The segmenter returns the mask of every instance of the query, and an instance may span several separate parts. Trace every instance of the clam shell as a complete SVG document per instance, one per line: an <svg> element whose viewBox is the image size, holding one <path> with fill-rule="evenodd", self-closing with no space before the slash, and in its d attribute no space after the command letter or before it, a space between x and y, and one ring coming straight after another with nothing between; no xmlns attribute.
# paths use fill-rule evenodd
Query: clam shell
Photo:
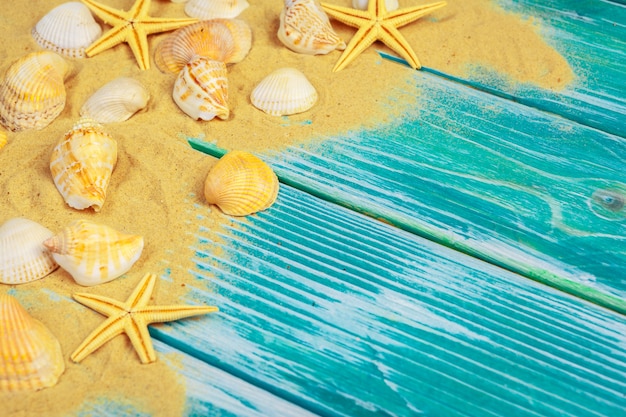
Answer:
<svg viewBox="0 0 626 417"><path fill-rule="evenodd" d="M368 6L369 0L352 0L352 7L356 9L363 10L367 10ZM385 3L386 10L389 12L398 9L399 5L397 0L386 0Z"/></svg>
<svg viewBox="0 0 626 417"><path fill-rule="evenodd" d="M106 191L117 160L117 143L110 135L103 130L102 125L89 120L83 119L67 132L54 148L50 160L50 168L54 183L67 204L71 207L81 210L91 207L97 212L101 209L106 197Z"/></svg>
<svg viewBox="0 0 626 417"><path fill-rule="evenodd" d="M229 64L237 63L244 59L250 50L252 42L251 28L244 21L236 19L214 19L212 20L202 21L186 26L175 31L163 40L157 47L155 54L155 62L158 68L163 72L179 73L185 65L199 56Z"/></svg>
<svg viewBox="0 0 626 417"><path fill-rule="evenodd" d="M224 120L229 117L228 98L228 83L226 65L219 61L209 60L203 57L199 57L186 65L179 74L175 83L172 96L179 108L195 120L211 120L216 117Z"/></svg>
<svg viewBox="0 0 626 417"><path fill-rule="evenodd" d="M277 198L279 187L279 182L277 176L267 164L257 157L247 152L241 151L231 151L222 157L208 172L204 186L204 195L209 204L217 205L223 213L235 216L245 216L269 208Z"/></svg>
<svg viewBox="0 0 626 417"><path fill-rule="evenodd" d="M345 42L336 34L331 25L328 17L317 0L285 0L285 4L280 14L280 23L277 35L280 41L288 48L298 53L311 55L326 54L337 49L342 50L346 48Z"/></svg>
<svg viewBox="0 0 626 417"><path fill-rule="evenodd" d="M252 91L250 97L252 104L257 108L270 115L276 116L296 114L310 109L317 102L318 96L317 92L314 87L308 80L305 75L296 69L287 67L279 69L271 73L262 80Z"/></svg>
<svg viewBox="0 0 626 417"><path fill-rule="evenodd" d="M23 218L14 218L7 221L0 226L0 282L6 284L18 284L30 282L43 278L59 267L50 254L43 245L43 241L52 236L53 232L36 222Z"/></svg>
<svg viewBox="0 0 626 417"><path fill-rule="evenodd" d="M133 114L146 107L150 96L148 91L138 80L127 77L120 77L111 81L103 86L87 99L80 110L80 117L88 118L100 123L106 123L121 122L130 118Z"/></svg>
<svg viewBox="0 0 626 417"><path fill-rule="evenodd" d="M68 2L57 6L45 15L41 19L32 30L32 35L36 42L42 47L71 58L85 58L85 49L93 42L100 37L102 30L100 26L94 19L88 7L79 2Z"/></svg>
<svg viewBox="0 0 626 417"><path fill-rule="evenodd" d="M58 54L48 51L40 51L31 53L14 62L8 69L0 85L0 123L8 129L15 131L19 131L27 129L42 129L50 124L61 112L65 106L66 98L64 79L69 69L67 62Z"/></svg>
<svg viewBox="0 0 626 417"><path fill-rule="evenodd" d="M244 10L249 7L249 3L245 0L189 0L186 4L184 10L188 16L204 20L220 18L235 18Z"/></svg>
<svg viewBox="0 0 626 417"><path fill-rule="evenodd" d="M14 297L7 294L0 294L0 392L9 392L29 390L37 390L54 386L65 369L64 360L59 342L46 326L37 320L30 316Z"/></svg>
<svg viewBox="0 0 626 417"><path fill-rule="evenodd" d="M56 262L73 277L78 284L85 286L92 286L110 281L126 273L139 258L145 244L142 236L126 234L109 227L84 220L76 220L54 236L44 241L44 245L51 253Z"/></svg>

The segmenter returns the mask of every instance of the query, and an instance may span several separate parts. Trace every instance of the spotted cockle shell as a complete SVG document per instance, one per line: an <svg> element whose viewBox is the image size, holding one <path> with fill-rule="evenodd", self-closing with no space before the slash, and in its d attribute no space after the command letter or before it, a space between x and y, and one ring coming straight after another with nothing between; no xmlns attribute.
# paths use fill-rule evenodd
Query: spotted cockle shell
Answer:
<svg viewBox="0 0 626 417"><path fill-rule="evenodd" d="M204 193L207 203L217 205L224 214L236 216L244 216L267 209L273 204L277 197L279 189L279 182L277 176L267 164L257 157L247 152L241 151L231 151L222 157L208 172L204 186Z"/></svg>
<svg viewBox="0 0 626 417"><path fill-rule="evenodd" d="M80 113L81 117L88 118L100 123L106 123L121 122L130 118L133 114L146 107L150 97L150 95L146 88L136 79L128 77L119 77L104 85L88 98L81 108Z"/></svg>
<svg viewBox="0 0 626 417"><path fill-rule="evenodd" d="M78 284L85 286L93 286L110 281L126 273L139 258L145 244L142 236L126 234L109 227L84 220L76 220L56 235L44 241L44 245L51 253L56 262L73 277Z"/></svg>
<svg viewBox="0 0 626 417"><path fill-rule="evenodd" d="M235 19L213 19L195 23L176 30L162 41L157 47L155 54L155 63L162 72L180 73L184 66L199 56L229 64L237 63L243 60L250 50L252 42L251 30L248 24L241 20Z"/></svg>
<svg viewBox="0 0 626 417"><path fill-rule="evenodd" d="M228 98L228 83L226 66L223 62L210 60L203 57L198 57L183 68L176 79L172 95L174 100L180 109L195 120L211 120L216 117L224 120L229 117Z"/></svg>
<svg viewBox="0 0 626 417"><path fill-rule="evenodd" d="M43 241L53 236L53 232L40 224L31 220L19 217L10 219L0 226L0 282L6 284L22 284L43 278L59 267L54 260L51 255L43 245Z"/></svg>
<svg viewBox="0 0 626 417"><path fill-rule="evenodd" d="M88 7L79 2L67 2L56 7L46 14L35 26L32 30L32 35L36 42L42 47L71 58L85 58L85 49L101 36L102 30L100 26L94 19Z"/></svg>
<svg viewBox="0 0 626 417"><path fill-rule="evenodd" d="M59 341L45 325L31 316L15 297L6 294L0 294L0 392L10 392L30 390L35 391L55 385L65 369L65 365Z"/></svg>
<svg viewBox="0 0 626 417"><path fill-rule="evenodd" d="M31 53L14 62L8 69L0 85L0 123L8 129L15 131L30 129L42 129L49 125L61 112L65 106L66 98L64 79L70 69L67 63L60 55L50 51L41 51Z"/></svg>
<svg viewBox="0 0 626 417"><path fill-rule="evenodd" d="M102 125L87 119L81 119L64 136L53 149L50 159L50 169L54 183L67 204L71 207L81 210L91 207L97 212L101 209L106 197L106 193L112 173L117 161L117 143L109 134L104 131Z"/></svg>
<svg viewBox="0 0 626 417"><path fill-rule="evenodd" d="M280 23L277 35L280 41L288 48L298 53L311 55L326 54L337 49L342 50L346 48L345 42L336 34L331 25L328 17L322 8L318 0L285 0L283 9L280 14Z"/></svg>
<svg viewBox="0 0 626 417"><path fill-rule="evenodd" d="M249 7L249 3L245 0L189 0L186 4L184 10L188 16L204 20L220 18L233 18L238 16L244 10Z"/></svg>
<svg viewBox="0 0 626 417"><path fill-rule="evenodd" d="M370 0L352 0L352 7L356 9L363 10L367 10L368 6ZM386 0L385 5L386 9L388 12L396 10L399 7L398 0Z"/></svg>
<svg viewBox="0 0 626 417"><path fill-rule="evenodd" d="M318 95L316 90L303 73L296 69L287 67L279 69L271 73L262 80L253 90L250 96L251 101L254 106L270 115L276 116L296 114L310 109L317 101Z"/></svg>

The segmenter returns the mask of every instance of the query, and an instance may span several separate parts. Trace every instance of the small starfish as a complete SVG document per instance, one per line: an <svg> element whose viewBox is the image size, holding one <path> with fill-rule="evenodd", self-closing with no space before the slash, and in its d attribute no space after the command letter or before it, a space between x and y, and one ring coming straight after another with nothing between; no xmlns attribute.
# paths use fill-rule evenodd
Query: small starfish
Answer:
<svg viewBox="0 0 626 417"><path fill-rule="evenodd" d="M210 306L186 306L182 305L164 306L147 306L156 282L156 275L148 273L144 276L128 299L123 303L104 296L83 293L73 294L73 298L80 303L108 317L108 319L95 329L71 355L72 361L79 362L110 340L123 332L127 334L142 363L150 363L156 361L156 356L148 330L147 326L152 323L173 321L179 319L218 311L218 307Z"/></svg>
<svg viewBox="0 0 626 417"><path fill-rule="evenodd" d="M404 58L412 68L417 69L422 68L418 59L408 43L397 29L420 18L446 5L445 1L430 4L399 9L392 12L387 12L384 0L369 0L368 7L366 11L322 3L322 7L328 15L347 25L359 28L334 67L333 72L340 71L373 43L377 40L381 41Z"/></svg>
<svg viewBox="0 0 626 417"><path fill-rule="evenodd" d="M85 5L96 15L106 23L114 26L102 36L91 44L85 51L86 55L90 57L124 42L128 44L142 70L150 68L149 50L147 36L151 34L173 30L197 22L199 19L191 18L178 19L170 18L158 18L147 16L151 0L136 0L131 9L126 12L112 8L91 0L81 0Z"/></svg>

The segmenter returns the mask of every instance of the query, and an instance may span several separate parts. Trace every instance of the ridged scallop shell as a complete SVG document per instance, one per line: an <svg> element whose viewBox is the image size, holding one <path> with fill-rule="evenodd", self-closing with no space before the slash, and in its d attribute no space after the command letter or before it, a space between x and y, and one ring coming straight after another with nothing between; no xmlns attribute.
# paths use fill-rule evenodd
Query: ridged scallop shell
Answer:
<svg viewBox="0 0 626 417"><path fill-rule="evenodd" d="M290 115L306 111L313 107L317 101L318 95L316 90L303 73L293 68L281 68L271 73L262 80L252 91L250 97L252 104L257 108L272 116Z"/></svg>
<svg viewBox="0 0 626 417"><path fill-rule="evenodd" d="M228 98L228 83L226 65L219 61L209 60L203 57L197 57L196 59L185 65L176 79L172 95L173 99L181 110L195 120L211 120L216 117L224 120L229 117Z"/></svg>
<svg viewBox="0 0 626 417"><path fill-rule="evenodd" d="M84 118L74 125L64 136L54 148L50 158L50 169L55 185L67 204L71 207L81 210L91 207L97 212L101 209L106 197L106 191L117 160L117 143L109 134L104 131L102 125Z"/></svg>
<svg viewBox="0 0 626 417"><path fill-rule="evenodd" d="M61 112L65 106L66 98L64 79L69 69L67 62L58 54L48 51L40 51L31 53L14 62L8 69L0 85L0 123L8 129L15 131L19 131L27 129L42 129L50 124Z"/></svg>
<svg viewBox="0 0 626 417"><path fill-rule="evenodd" d="M139 258L143 249L144 243L143 237L120 232L110 227L83 220L76 220L54 236L43 242L57 263L74 278L77 283L84 286L92 286L111 281L127 272Z"/></svg>
<svg viewBox="0 0 626 417"><path fill-rule="evenodd" d="M8 220L0 226L0 282L6 284L20 284L34 281L43 278L59 267L43 244L44 241L53 235L52 231L34 221L19 217Z"/></svg>
<svg viewBox="0 0 626 417"><path fill-rule="evenodd" d="M345 42L336 34L331 25L328 17L317 0L285 0L285 4L280 14L280 23L277 35L280 41L288 48L298 53L311 55L326 54L337 49L342 50L346 48Z"/></svg>
<svg viewBox="0 0 626 417"><path fill-rule="evenodd" d="M87 99L80 110L80 116L91 119L100 123L106 123L121 122L130 118L133 114L146 107L150 97L150 95L146 88L138 80L128 77L120 77L111 81L103 86Z"/></svg>
<svg viewBox="0 0 626 417"><path fill-rule="evenodd" d="M241 151L231 151L222 157L208 172L204 186L204 195L209 204L217 205L223 213L235 216L246 216L267 209L273 204L277 197L279 189L279 182L277 176L267 164L257 157L247 152Z"/></svg>
<svg viewBox="0 0 626 417"><path fill-rule="evenodd" d="M0 294L0 392L9 392L29 390L38 390L49 387L54 386L65 369L65 365L60 345L57 339L44 324L32 317L20 304L15 298L7 294Z"/></svg>
<svg viewBox="0 0 626 417"><path fill-rule="evenodd" d="M352 0L352 7L356 9L363 10L367 10L369 2L369 0ZM399 8L398 0L386 0L385 2L385 6L387 11L393 11Z"/></svg>
<svg viewBox="0 0 626 417"><path fill-rule="evenodd" d="M245 0L189 0L186 4L184 10L188 16L204 20L220 18L235 18L244 10L249 7L249 3Z"/></svg>
<svg viewBox="0 0 626 417"><path fill-rule="evenodd" d="M32 35L36 42L42 47L71 58L85 58L85 49L92 43L99 38L102 32L100 25L96 22L87 6L79 2L67 2L56 7L46 14L35 26L32 30Z"/></svg>
<svg viewBox="0 0 626 417"><path fill-rule="evenodd" d="M155 62L158 68L163 72L179 73L186 64L199 56L229 64L237 63L244 59L250 50L252 42L251 30L248 24L241 20L235 19L215 19L202 21L186 26L175 31L163 40L157 47L155 54Z"/></svg>

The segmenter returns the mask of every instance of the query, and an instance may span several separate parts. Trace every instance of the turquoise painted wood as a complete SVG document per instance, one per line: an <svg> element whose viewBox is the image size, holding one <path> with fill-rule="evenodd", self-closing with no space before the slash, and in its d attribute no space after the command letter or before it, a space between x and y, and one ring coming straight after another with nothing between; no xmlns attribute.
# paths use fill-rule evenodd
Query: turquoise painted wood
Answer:
<svg viewBox="0 0 626 417"><path fill-rule="evenodd" d="M276 204L267 211L250 217L229 219L222 233L210 232L207 205L189 205L189 230L196 230L195 265L188 272L197 278L188 297L192 300L220 306L220 311L206 320L181 321L152 328L153 337L306 409L324 416L413 416L502 415L513 416L622 416L626 403L626 317L533 282L522 277L291 188L283 185Z"/></svg>

